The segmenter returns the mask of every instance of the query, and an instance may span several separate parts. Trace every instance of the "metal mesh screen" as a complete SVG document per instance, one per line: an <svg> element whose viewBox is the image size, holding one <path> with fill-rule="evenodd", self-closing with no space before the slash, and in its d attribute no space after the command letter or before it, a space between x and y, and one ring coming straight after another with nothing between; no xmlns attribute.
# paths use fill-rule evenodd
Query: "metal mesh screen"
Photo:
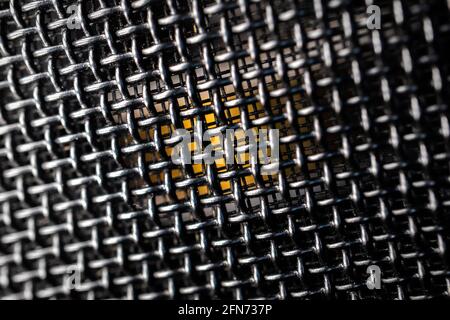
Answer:
<svg viewBox="0 0 450 320"><path fill-rule="evenodd" d="M41 298L221 299L324 298L353 299L373 297L415 299L449 295L449 280L450 132L448 103L450 38L450 4L444 0L385 1L221 0L97 0L93 1L15 0L0 2L0 297L16 299ZM171 133L182 127L192 132L199 125L222 132L228 129L274 128L280 131L280 171L264 177L258 164L175 164L169 155L176 142ZM381 268L382 289L368 290L366 269L373 264ZM374 4L381 8L381 28L367 28L367 8ZM82 283L73 291L64 284L67 268L79 269ZM76 20L66 9L75 4Z"/></svg>

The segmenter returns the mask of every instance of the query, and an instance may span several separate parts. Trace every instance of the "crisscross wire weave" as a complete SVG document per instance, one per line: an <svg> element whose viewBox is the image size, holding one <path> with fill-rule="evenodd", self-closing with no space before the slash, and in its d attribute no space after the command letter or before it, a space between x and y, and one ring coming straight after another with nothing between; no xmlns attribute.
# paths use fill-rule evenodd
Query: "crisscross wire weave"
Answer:
<svg viewBox="0 0 450 320"><path fill-rule="evenodd" d="M67 0L0 0L0 297L10 299L48 298L213 299L333 298L342 299L381 298L422 299L450 294L449 258L450 154L449 97L450 3L443 0L386 1L314 0L97 0L76 2ZM193 132L200 122L204 128L229 129L271 128L280 130L280 171L275 175L263 176L259 165L237 164L175 164L169 155L176 142L171 136L175 129L184 128ZM380 290L368 290L366 268L372 265L380 266L382 285ZM381 8L381 29L367 28L367 8L373 4ZM75 291L65 285L66 269L76 267L81 273L81 283ZM78 12L77 29L67 8L75 4Z"/></svg>

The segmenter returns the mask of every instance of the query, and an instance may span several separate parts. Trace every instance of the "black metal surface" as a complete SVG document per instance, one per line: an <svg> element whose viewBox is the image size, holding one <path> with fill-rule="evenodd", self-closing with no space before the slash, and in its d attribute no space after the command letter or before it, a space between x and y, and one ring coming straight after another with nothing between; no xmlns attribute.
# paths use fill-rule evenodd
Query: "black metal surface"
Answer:
<svg viewBox="0 0 450 320"><path fill-rule="evenodd" d="M450 128L448 118L450 3L443 0L404 1L194 0L103 0L79 2L81 29L69 28L67 7L75 2L50 0L26 1L0 1L0 297L16 299L37 298L168 298L172 299L211 298L425 298L449 295L449 284ZM257 165L176 165L170 159L171 134L175 128L191 128L199 122L206 128L276 128L280 130L281 170L276 176L262 176ZM382 272L382 289L370 291L366 286L367 266L378 265ZM380 30L368 30L366 8L374 3L382 9ZM81 285L74 291L64 285L66 270L75 265L81 273Z"/></svg>

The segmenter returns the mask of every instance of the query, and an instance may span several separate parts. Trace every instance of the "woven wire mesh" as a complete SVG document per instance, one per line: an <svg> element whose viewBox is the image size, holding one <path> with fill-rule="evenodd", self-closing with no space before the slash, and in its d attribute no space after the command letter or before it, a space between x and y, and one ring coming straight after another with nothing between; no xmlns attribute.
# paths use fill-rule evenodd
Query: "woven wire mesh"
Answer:
<svg viewBox="0 0 450 320"><path fill-rule="evenodd" d="M449 280L450 132L448 103L450 38L450 3L443 0L386 1L220 0L97 0L93 1L15 0L0 2L0 297L16 299L41 298L221 299L324 298L353 299L373 297L415 299L449 295ZM250 164L176 164L171 160L172 134L177 127L192 131L200 122L205 128L280 129L280 171L267 177ZM382 289L368 290L366 268L371 265L379 266L382 272ZM74 291L64 285L66 269L75 266L81 271L81 285ZM367 28L367 7L374 4L381 8L381 29ZM80 28L69 28L68 6L77 4Z"/></svg>

